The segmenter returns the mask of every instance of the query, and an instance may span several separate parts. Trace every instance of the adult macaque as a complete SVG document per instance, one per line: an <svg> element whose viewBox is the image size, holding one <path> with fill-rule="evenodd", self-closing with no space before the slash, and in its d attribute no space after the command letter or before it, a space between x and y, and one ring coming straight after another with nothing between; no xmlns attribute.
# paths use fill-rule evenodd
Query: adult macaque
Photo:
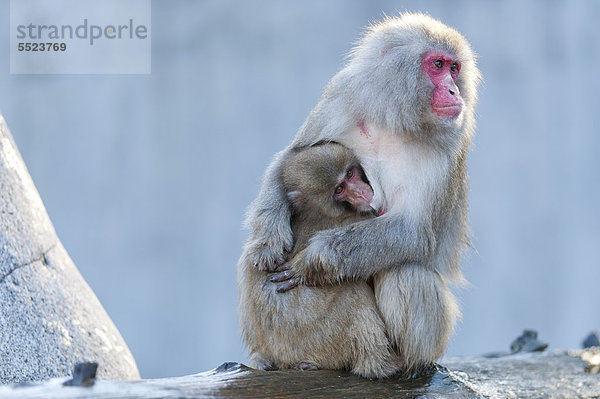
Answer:
<svg viewBox="0 0 600 399"><path fill-rule="evenodd" d="M257 269L249 260L245 251L238 264L239 304L240 321L245 342L250 350L251 361L254 366L263 369L295 368L300 369L346 369L365 377L383 377L394 373L398 368L398 363L387 338L384 323L378 311L373 290L365 281L355 281L327 287L300 287L284 294L277 293L275 284L271 283L267 274ZM317 231L341 226L374 217L375 213L370 204L373 197L373 192L355 155L348 149L336 143L322 143L305 149L289 151L280 163L278 180L291 203L291 227L294 239L294 248L290 254L291 259L307 246L309 238Z"/></svg>
<svg viewBox="0 0 600 399"><path fill-rule="evenodd" d="M398 18L389 18L371 27L350 55L348 63L331 80L289 147L277 155L267 170L260 193L249 209L246 222L251 231L244 257L259 270L272 271L287 268L274 279L289 279L281 289L285 290L304 283L322 285L336 283L345 279L366 280L373 276L378 307L384 319L388 335L405 372L433 363L443 352L459 311L446 283L463 279L458 262L461 250L467 242L467 186L466 157L475 127L474 113L480 76L469 44L457 31L428 16L417 14L404 14ZM371 205L386 212L382 216L315 233L308 245L286 264L286 253L293 249L293 233L290 224L292 209L279 176L282 161L290 152L332 139L355 151L375 194Z"/></svg>

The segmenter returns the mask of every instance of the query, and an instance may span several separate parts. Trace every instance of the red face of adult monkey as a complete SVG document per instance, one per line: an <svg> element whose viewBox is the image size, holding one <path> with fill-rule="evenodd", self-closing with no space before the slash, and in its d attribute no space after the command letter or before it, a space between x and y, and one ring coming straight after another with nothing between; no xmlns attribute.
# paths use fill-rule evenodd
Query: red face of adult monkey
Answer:
<svg viewBox="0 0 600 399"><path fill-rule="evenodd" d="M411 370L432 363L442 354L459 311L446 283L462 279L458 261L463 246L469 242L467 234L467 188L466 157L475 126L474 114L479 76L474 55L467 41L455 30L428 16L417 14L405 14L398 18L389 18L371 27L350 55L348 63L331 80L289 147L277 156L266 172L261 191L249 210L246 224L252 230L244 254L259 270L275 270L285 262L285 254L292 249L293 239L290 227L290 205L277 178L279 166L286 153L296 148L308 147L320 142L335 141L355 151L375 194L371 204L374 208L387 210L384 215L347 226L318 232L310 240L310 244L287 265L288 270L276 279L288 278L285 288L306 282L323 285L350 279L374 279L376 297L392 346L401 359L403 370Z"/></svg>
<svg viewBox="0 0 600 399"><path fill-rule="evenodd" d="M454 59L450 54L442 52L433 51L425 54L422 67L423 74L427 76L434 86L431 97L430 105L433 112L441 117L456 118L462 111L463 102L458 88L455 83L460 71L460 62Z"/></svg>

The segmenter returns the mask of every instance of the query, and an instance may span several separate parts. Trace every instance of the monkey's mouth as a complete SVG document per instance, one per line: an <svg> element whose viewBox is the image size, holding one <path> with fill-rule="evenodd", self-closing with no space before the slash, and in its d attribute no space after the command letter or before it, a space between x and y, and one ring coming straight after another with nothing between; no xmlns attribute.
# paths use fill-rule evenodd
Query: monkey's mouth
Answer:
<svg viewBox="0 0 600 399"><path fill-rule="evenodd" d="M462 110L462 106L461 104L458 104L454 105L442 106L436 107L432 107L432 109L438 116L454 118L458 116L461 112Z"/></svg>
<svg viewBox="0 0 600 399"><path fill-rule="evenodd" d="M387 212L385 201L383 197L379 195L375 194L374 195L369 205L370 206L372 215L376 216L377 217L381 216Z"/></svg>
<svg viewBox="0 0 600 399"><path fill-rule="evenodd" d="M372 214L376 216L377 217L384 215L387 211L384 207L379 208L381 209L373 208L372 209Z"/></svg>

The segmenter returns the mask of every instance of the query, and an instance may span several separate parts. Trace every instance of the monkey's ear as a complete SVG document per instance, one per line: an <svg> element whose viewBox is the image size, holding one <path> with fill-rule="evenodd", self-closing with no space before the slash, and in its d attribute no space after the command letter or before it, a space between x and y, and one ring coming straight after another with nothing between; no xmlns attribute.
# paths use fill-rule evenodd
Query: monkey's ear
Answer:
<svg viewBox="0 0 600 399"><path fill-rule="evenodd" d="M300 191L291 191L287 193L287 196L290 201L295 208L301 208L305 204L306 200Z"/></svg>

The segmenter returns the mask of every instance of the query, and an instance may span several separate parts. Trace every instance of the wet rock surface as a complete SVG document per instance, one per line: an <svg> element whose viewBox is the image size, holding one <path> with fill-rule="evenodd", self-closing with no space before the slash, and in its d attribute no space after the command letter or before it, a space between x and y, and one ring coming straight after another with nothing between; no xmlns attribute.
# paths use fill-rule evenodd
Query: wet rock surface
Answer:
<svg viewBox="0 0 600 399"><path fill-rule="evenodd" d="M0 383L6 383L44 380L52 377L69 376L75 363L83 361L96 361L100 363L98 377L106 379L137 379L139 375L135 362L125 343L93 292L86 283L61 244L2 116L0 116Z"/></svg>
<svg viewBox="0 0 600 399"><path fill-rule="evenodd" d="M450 372L442 367L438 367L430 373L414 379L392 378L380 381L361 378L346 372L328 370L308 371L270 371L255 370L241 364L229 362L224 364L209 372L176 378L123 382L97 381L93 387L85 389L66 389L58 379L41 385L24 387L0 387L0 398L89 398L93 397L112 398L255 398L409 398L424 396L430 398L438 397L475 398L480 397L462 383L452 377Z"/></svg>
<svg viewBox="0 0 600 399"><path fill-rule="evenodd" d="M141 398L357 398L537 398L550 397L573 398L594 398L600 396L600 380L598 376L585 372L586 363L577 357L569 356L565 350L545 353L526 353L495 358L477 356L448 358L442 361L443 366L438 366L429 374L413 379L392 378L371 381L343 372L325 370L315 371L262 371L251 369L239 363L225 363L211 371L184 377L133 381L98 381L91 387L63 387L64 378L29 386L0 386L0 398Z"/></svg>
<svg viewBox="0 0 600 399"><path fill-rule="evenodd" d="M600 396L600 380L597 375L586 373L587 364L578 357L569 356L566 351L549 351L544 353L535 352L531 353L523 353L495 358L465 357L447 359L443 364L453 371L454 376L483 397L526 398L559 397L564 398L594 398Z"/></svg>

